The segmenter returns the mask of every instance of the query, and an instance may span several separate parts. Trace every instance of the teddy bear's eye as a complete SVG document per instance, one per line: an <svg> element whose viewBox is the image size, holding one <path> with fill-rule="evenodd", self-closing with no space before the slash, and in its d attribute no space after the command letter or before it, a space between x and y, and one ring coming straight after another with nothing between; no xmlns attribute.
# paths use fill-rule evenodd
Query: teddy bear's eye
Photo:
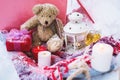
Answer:
<svg viewBox="0 0 120 80"><path fill-rule="evenodd" d="M76 15L79 16L79 14Z"/></svg>
<svg viewBox="0 0 120 80"><path fill-rule="evenodd" d="M40 16L43 17L43 15Z"/></svg>
<svg viewBox="0 0 120 80"><path fill-rule="evenodd" d="M71 27L69 27L69 30L71 30Z"/></svg>
<svg viewBox="0 0 120 80"><path fill-rule="evenodd" d="M48 16L51 17L51 15Z"/></svg>

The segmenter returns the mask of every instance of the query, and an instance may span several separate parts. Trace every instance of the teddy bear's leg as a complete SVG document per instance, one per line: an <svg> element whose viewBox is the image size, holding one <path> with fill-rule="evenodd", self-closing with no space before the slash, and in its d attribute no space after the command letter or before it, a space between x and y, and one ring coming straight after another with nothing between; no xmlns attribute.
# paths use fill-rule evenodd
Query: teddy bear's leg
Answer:
<svg viewBox="0 0 120 80"><path fill-rule="evenodd" d="M33 31L32 38L32 47L35 46L41 45L41 41L38 35L38 32L36 30L34 33Z"/></svg>
<svg viewBox="0 0 120 80"><path fill-rule="evenodd" d="M47 47L50 52L55 52L59 50L63 47L63 40L59 38L57 34L56 34L51 38L49 39L47 43Z"/></svg>

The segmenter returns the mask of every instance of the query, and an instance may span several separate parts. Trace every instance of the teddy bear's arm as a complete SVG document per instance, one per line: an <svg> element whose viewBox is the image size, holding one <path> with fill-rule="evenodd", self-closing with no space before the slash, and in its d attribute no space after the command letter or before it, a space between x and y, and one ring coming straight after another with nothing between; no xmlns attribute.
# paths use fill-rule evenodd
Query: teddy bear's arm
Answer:
<svg viewBox="0 0 120 80"><path fill-rule="evenodd" d="M56 20L57 23L56 27L58 36L62 39L63 39L62 32L63 34L63 25L62 21L58 18Z"/></svg>
<svg viewBox="0 0 120 80"><path fill-rule="evenodd" d="M22 29L26 29L29 30L35 27L39 24L39 22L36 16L34 16L28 20L23 24L22 24L20 28Z"/></svg>

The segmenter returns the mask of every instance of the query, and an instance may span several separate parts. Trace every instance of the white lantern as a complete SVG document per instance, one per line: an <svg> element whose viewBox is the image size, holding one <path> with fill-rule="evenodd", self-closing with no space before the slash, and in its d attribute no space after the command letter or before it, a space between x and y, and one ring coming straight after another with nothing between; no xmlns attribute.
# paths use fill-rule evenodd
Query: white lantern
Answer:
<svg viewBox="0 0 120 80"><path fill-rule="evenodd" d="M64 29L65 35L65 39L66 47L68 43L67 36L69 36L73 38L74 46L74 51L76 48L75 43L76 43L78 35L79 36L83 36L81 39L81 41L85 38L86 34L89 30L86 24L82 21L83 17L84 16L80 13L76 12L73 13L68 16L68 17L70 21L65 25L63 31Z"/></svg>

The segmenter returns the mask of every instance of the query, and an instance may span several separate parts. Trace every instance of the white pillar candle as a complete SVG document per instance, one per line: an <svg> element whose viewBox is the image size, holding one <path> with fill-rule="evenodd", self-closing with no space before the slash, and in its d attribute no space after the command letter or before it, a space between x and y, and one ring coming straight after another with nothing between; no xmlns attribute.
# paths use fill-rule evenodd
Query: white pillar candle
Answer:
<svg viewBox="0 0 120 80"><path fill-rule="evenodd" d="M47 51L42 51L38 53L38 64L39 68L41 68L45 66L50 66L51 64L51 52Z"/></svg>
<svg viewBox="0 0 120 80"><path fill-rule="evenodd" d="M97 43L93 46L92 53L92 57L91 64L92 68L96 70L97 71L102 72L106 72L110 70L112 58L113 51L113 47L111 45L103 43Z"/></svg>

